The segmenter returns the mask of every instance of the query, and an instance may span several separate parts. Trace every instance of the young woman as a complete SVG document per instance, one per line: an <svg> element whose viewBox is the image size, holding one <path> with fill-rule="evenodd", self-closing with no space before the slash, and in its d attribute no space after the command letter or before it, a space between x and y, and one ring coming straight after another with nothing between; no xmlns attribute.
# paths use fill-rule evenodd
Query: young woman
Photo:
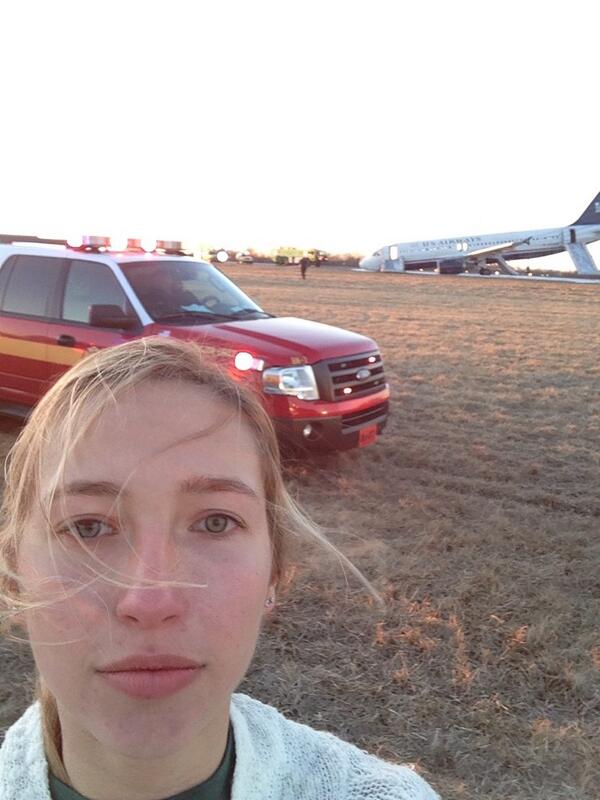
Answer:
<svg viewBox="0 0 600 800"><path fill-rule="evenodd" d="M273 708L234 692L249 666L263 619L273 608L290 540L319 534L296 507L283 486L273 428L258 401L223 375L205 366L199 348L162 338L141 340L93 354L61 378L36 408L12 451L7 474L0 541L2 599L10 625L26 630L38 671L39 698L7 732L0 754L0 800L140 800L185 799L279 800L434 799L436 795L413 770L383 762L332 736L287 720Z"/></svg>

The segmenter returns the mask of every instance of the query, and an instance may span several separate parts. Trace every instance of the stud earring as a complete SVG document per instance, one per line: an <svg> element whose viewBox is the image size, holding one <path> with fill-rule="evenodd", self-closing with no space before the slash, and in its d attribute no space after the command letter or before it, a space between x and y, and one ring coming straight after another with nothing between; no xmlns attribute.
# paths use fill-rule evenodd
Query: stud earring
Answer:
<svg viewBox="0 0 600 800"><path fill-rule="evenodd" d="M274 605L275 601L274 597L270 596L265 602L265 607L268 608L272 608Z"/></svg>

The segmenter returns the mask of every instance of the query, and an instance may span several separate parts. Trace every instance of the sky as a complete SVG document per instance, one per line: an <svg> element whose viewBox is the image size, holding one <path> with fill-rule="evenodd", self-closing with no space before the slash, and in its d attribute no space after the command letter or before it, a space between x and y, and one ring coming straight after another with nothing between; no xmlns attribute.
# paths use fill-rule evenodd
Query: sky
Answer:
<svg viewBox="0 0 600 800"><path fill-rule="evenodd" d="M5 3L2 11L0 159L0 232L65 236L81 233L144 235L177 238L231 248L316 247L331 251L369 253L385 243L569 225L600 190L598 147L597 34L593 2L434 0L409 3L381 0L305 0L295 3L267 0L171 1L105 0L34 2ZM550 258L548 265L570 263L564 254ZM600 249L591 247L600 266Z"/></svg>

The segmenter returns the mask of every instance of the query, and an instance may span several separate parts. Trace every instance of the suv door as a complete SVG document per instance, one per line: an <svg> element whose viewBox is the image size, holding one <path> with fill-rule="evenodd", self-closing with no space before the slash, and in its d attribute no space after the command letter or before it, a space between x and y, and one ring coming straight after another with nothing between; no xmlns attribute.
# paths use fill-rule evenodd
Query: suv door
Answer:
<svg viewBox="0 0 600 800"><path fill-rule="evenodd" d="M133 331L110 328L92 327L89 323L90 306L99 304L116 305L129 316L136 315L132 307L116 277L108 265L97 261L78 259L70 259L54 318L49 321L49 344L50 380L55 380L71 366L89 352L126 342L139 336L142 326Z"/></svg>
<svg viewBox="0 0 600 800"><path fill-rule="evenodd" d="M0 396L0 400L20 409L33 406L44 393L47 387L50 371L48 360L48 314L55 299L66 265L65 258L23 254L10 256L0 269Z"/></svg>

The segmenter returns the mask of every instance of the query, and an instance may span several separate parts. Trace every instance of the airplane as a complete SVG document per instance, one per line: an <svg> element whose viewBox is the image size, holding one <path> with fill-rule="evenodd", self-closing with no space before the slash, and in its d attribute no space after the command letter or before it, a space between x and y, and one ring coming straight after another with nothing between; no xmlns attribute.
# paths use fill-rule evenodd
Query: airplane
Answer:
<svg viewBox="0 0 600 800"><path fill-rule="evenodd" d="M496 263L495 269L504 274L515 275L524 274L509 264L508 260L545 256L565 251L569 253L578 275L594 275L600 273L586 245L600 239L600 191L577 220L567 227L532 230L391 244L380 248L371 255L361 259L358 266L361 271L399 272L434 269L441 274L455 274L477 270L482 274L490 274L490 264Z"/></svg>

